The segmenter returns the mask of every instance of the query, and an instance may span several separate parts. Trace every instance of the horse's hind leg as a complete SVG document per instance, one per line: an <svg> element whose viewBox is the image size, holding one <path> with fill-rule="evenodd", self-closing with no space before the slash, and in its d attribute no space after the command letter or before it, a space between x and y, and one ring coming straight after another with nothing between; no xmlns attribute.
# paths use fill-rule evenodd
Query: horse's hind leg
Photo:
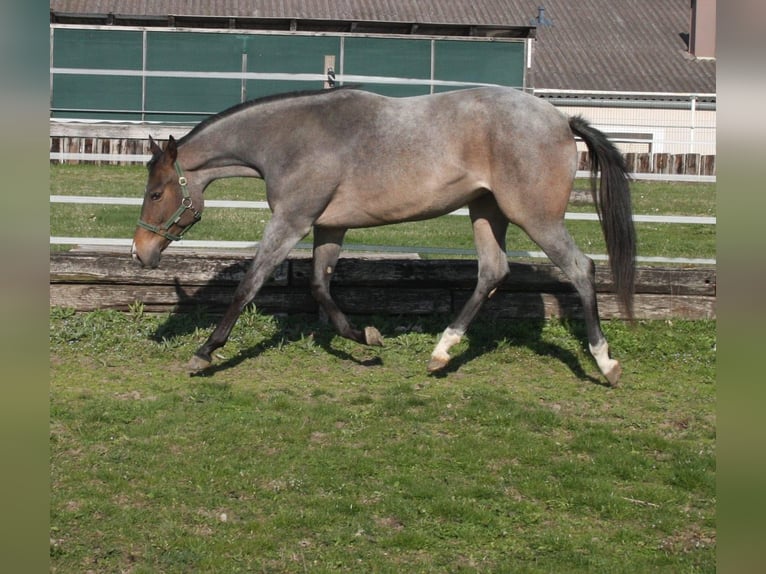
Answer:
<svg viewBox="0 0 766 574"><path fill-rule="evenodd" d="M435 372L445 367L450 360L449 349L459 342L485 301L494 294L495 289L505 280L509 273L509 269L505 247L505 237L508 221L499 209L493 196L485 195L472 202L469 206L478 258L478 281L473 293L456 318L443 333L432 354L427 367L429 372Z"/></svg>
<svg viewBox="0 0 766 574"><path fill-rule="evenodd" d="M363 332L354 328L332 298L330 294L330 282L336 267L346 229L336 228L314 227L313 268L311 283L312 295L326 314L340 335L359 343L371 345L383 345L383 339L378 330L368 325Z"/></svg>
<svg viewBox="0 0 766 574"><path fill-rule="evenodd" d="M597 305L595 283L595 267L593 261L579 249L564 225L563 220L549 226L526 230L530 236L546 253L553 263L557 265L568 277L578 292L581 299L590 351L595 359L600 370L610 384L616 386L621 375L622 369L618 362L610 357L608 344L601 328Z"/></svg>

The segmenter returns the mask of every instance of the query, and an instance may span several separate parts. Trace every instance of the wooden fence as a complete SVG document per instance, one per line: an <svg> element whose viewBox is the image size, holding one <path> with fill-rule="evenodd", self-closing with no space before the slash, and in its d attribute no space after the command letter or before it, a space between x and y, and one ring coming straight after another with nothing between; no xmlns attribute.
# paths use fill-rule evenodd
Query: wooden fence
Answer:
<svg viewBox="0 0 766 574"><path fill-rule="evenodd" d="M228 252L195 252L179 248L166 252L159 269L142 269L131 260L128 251L80 250L50 253L50 304L85 311L100 309L127 310L138 301L147 312L183 312L202 306L212 313L222 313L251 260L251 254ZM340 258L332 283L332 292L340 307L352 315L418 315L457 312L470 295L476 282L477 264L475 260L423 260L414 255L357 255ZM639 319L692 319L715 318L716 270L711 268L684 268L638 267L634 315ZM511 275L484 307L483 312L503 318L580 317L581 311L578 295L555 266L545 263L510 263ZM256 306L267 313L315 313L318 309L309 291L311 262L309 254L295 253L281 264L255 300ZM598 265L597 270L597 288L600 313L603 318L624 318L612 290L612 282L608 267Z"/></svg>
<svg viewBox="0 0 766 574"><path fill-rule="evenodd" d="M167 139L170 134L178 138L188 132L194 126L190 125L178 125L102 124L71 122L50 122L50 161L65 163L93 162L99 165L145 162L149 159L148 135L160 140ZM716 175L716 156L696 154L644 153L629 152L624 155L629 171L636 174L711 176ZM579 170L589 170L588 153L583 150L580 154ZM615 142L620 143L620 139L616 137Z"/></svg>

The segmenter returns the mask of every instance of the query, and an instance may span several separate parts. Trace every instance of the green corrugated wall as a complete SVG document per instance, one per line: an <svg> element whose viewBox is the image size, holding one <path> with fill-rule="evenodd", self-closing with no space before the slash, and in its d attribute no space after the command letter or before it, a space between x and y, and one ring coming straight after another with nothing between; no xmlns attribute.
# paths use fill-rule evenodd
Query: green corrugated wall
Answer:
<svg viewBox="0 0 766 574"><path fill-rule="evenodd" d="M436 81L433 92L462 87L454 83L490 83L522 88L524 83L525 41L462 40L442 38L296 34L54 27L52 37L52 69L51 118L62 118L195 122L241 101L281 92L322 88L325 74L325 56L335 56L335 73L353 77L353 83L362 83L365 89L392 96L407 96L430 93L430 80ZM240 77L243 70L252 77Z"/></svg>

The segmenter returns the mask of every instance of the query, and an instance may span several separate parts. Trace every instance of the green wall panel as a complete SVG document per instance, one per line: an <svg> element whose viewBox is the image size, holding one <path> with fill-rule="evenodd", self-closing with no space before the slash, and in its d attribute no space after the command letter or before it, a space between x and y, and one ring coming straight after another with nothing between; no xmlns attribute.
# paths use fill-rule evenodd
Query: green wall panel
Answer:
<svg viewBox="0 0 766 574"><path fill-rule="evenodd" d="M244 43L240 36L221 34L186 32L171 33L167 32L147 32L147 70L214 72L240 72Z"/></svg>
<svg viewBox="0 0 766 574"><path fill-rule="evenodd" d="M219 80L212 81L205 78L146 78L146 102L147 120L160 121L200 121L208 115L216 113L240 102L241 86L240 80ZM189 112L182 115L162 112Z"/></svg>
<svg viewBox="0 0 766 574"><path fill-rule="evenodd" d="M251 37L247 43L247 71L254 73L319 74L324 78L326 71L324 67L325 56L335 56L337 73L340 61L340 38L328 36L307 36L257 35ZM325 80L296 80L258 79L247 81L246 96L248 100L284 92L321 89Z"/></svg>
<svg viewBox="0 0 766 574"><path fill-rule="evenodd" d="M141 98L141 77L60 75L54 77L52 107L55 111L50 112L54 118L78 118L120 120L140 120Z"/></svg>
<svg viewBox="0 0 766 574"><path fill-rule="evenodd" d="M437 40L435 47L435 58L434 75L436 80L498 84L519 88L523 86L523 74L525 62L524 51L524 44L520 42L493 42L479 41ZM438 87L437 91L456 89L453 87Z"/></svg>
<svg viewBox="0 0 766 574"><path fill-rule="evenodd" d="M343 73L347 75L377 76L410 79L430 80L431 70L431 41L427 40L391 38L347 37L345 43ZM401 85L391 84L376 84L373 80L362 82L363 88L390 96L405 96L427 94L430 90L429 85L405 84Z"/></svg>
<svg viewBox="0 0 766 574"><path fill-rule="evenodd" d="M289 92L317 90L323 88L323 82L315 81L272 80L266 79L262 80L251 80L247 82L246 100L253 100L267 96Z"/></svg>
<svg viewBox="0 0 766 574"><path fill-rule="evenodd" d="M338 63L340 55L340 37L263 35L251 37L247 43L248 67L248 72L295 73L305 73L324 74L324 55L335 55ZM321 88L321 84L315 87Z"/></svg>
<svg viewBox="0 0 766 574"><path fill-rule="evenodd" d="M223 33L217 32L173 32L166 30L141 30L78 28L54 28L51 116L103 119L142 119L160 121L199 121L242 100L242 79L214 78L211 73L239 73L246 57L246 72L256 74L316 74L319 78L249 78L244 80L245 98L251 99L282 92L322 88L326 56L335 56L338 75L369 77L361 82L364 89L391 96L425 95L432 90L428 84L409 83L413 80L429 82L432 72L432 45L434 80L487 83L522 87L525 61L525 42L413 38L401 37ZM85 68L99 70L99 74L64 74L55 72L55 68ZM400 78L403 84L376 82L374 77ZM129 73L141 72L145 59L148 75L144 78ZM188 73L190 77L172 77L161 72ZM435 91L452 90L458 86L436 86ZM146 52L144 56L144 34L146 38Z"/></svg>
<svg viewBox="0 0 766 574"><path fill-rule="evenodd" d="M141 78L137 76L119 76L54 74L51 95L52 117L122 120L140 120L141 98ZM55 29L53 40L53 68L107 69L140 71L142 67L142 35L140 31L81 29Z"/></svg>
<svg viewBox="0 0 766 574"><path fill-rule="evenodd" d="M53 66L63 68L100 68L142 70L142 35L141 31L81 29L55 29L53 43L54 52L53 57Z"/></svg>

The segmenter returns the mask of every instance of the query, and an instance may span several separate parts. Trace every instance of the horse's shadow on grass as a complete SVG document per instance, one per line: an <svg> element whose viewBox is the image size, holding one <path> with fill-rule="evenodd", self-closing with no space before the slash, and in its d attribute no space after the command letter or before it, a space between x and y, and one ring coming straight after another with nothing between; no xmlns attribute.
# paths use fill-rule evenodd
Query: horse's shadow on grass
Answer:
<svg viewBox="0 0 766 574"><path fill-rule="evenodd" d="M605 382L588 374L583 367L582 360L576 353L546 340L543 335L546 319L525 319L492 320L492 328L488 329L468 331L468 347L462 352L456 353L445 368L433 375L437 377L445 377L484 355L497 350L501 345L516 348L527 348L539 356L558 361L565 365L577 379L605 386ZM585 341L586 333L583 321L564 317L563 323L572 336L580 342Z"/></svg>
<svg viewBox="0 0 766 574"><path fill-rule="evenodd" d="M580 357L575 353L549 341L543 336L545 324L543 299L540 295L525 314L533 316L539 311L538 318L506 319L495 317L490 309L479 314L467 336L467 348L453 354L453 358L447 366L432 376L445 377L458 371L467 364L503 345L528 348L538 355L560 361L579 379L601 385L605 382L588 374L583 367ZM208 377L235 367L246 361L255 359L270 348L300 341L308 336L325 352L341 360L369 367L384 366L384 361L380 356L361 358L355 353L340 349L333 342L337 335L331 326L319 319L317 313L289 315L276 314L271 317L276 323L273 334L254 345L241 351L235 356L221 359L194 376ZM181 305L178 312L172 314L149 337L157 343L179 336L186 336L201 330L210 330L216 325L223 307L220 302L210 305L209 295L199 291L192 297L184 297L183 290L177 285ZM354 316L349 319L358 326L371 324L378 328L386 340L403 334L403 324L433 336L434 344L452 317L443 315L425 317L386 317ZM586 335L584 323L575 311L564 317L563 324L586 351ZM562 304L561 309L572 308ZM490 328L486 328L487 321L491 323Z"/></svg>
<svg viewBox="0 0 766 574"><path fill-rule="evenodd" d="M309 315L300 315L288 318L274 317L278 324L278 330L269 337L250 347L242 350L235 356L214 363L202 371L190 375L198 377L209 377L237 366L247 361L256 359L263 353L276 346L287 345L300 342L308 337L325 352L342 360L369 367L382 365L383 361L379 357L360 359L348 352L338 349L332 344L335 334L328 326L320 323Z"/></svg>
<svg viewBox="0 0 766 574"><path fill-rule="evenodd" d="M461 351L455 350L450 361L445 368L433 374L436 378L448 376L475 360L502 347L513 348L527 348L540 357L546 357L564 364L577 379L602 386L608 386L605 381L586 372L582 361L589 361L590 353L587 347L587 334L579 299L574 298L571 292L552 293L558 301L558 306L562 311L561 324L577 342L585 357L551 341L545 335L545 329L548 322L544 300L541 294L525 293L524 304L519 307L524 318L504 316L497 308L493 308L491 301L484 306L468 330L466 337L468 345ZM429 332L433 331L436 341L452 317L444 317L444 324L432 326ZM513 299L513 294L509 293L505 296Z"/></svg>
<svg viewBox="0 0 766 574"><path fill-rule="evenodd" d="M283 313L275 312L271 317L277 326L272 335L232 357L221 360L195 375L200 376L211 376L218 372L225 371L251 359L255 359L267 350L276 346L294 343L309 336L326 352L342 360L353 362L363 366L382 365L380 357L361 359L332 345L335 333L326 321L319 321L316 313L301 313L289 316ZM158 326L149 338L157 344L178 337L188 336L196 332L212 330L217 324L234 292L234 288L223 288L214 281L190 296L176 279L175 288L179 303L176 312L170 314L165 322Z"/></svg>

